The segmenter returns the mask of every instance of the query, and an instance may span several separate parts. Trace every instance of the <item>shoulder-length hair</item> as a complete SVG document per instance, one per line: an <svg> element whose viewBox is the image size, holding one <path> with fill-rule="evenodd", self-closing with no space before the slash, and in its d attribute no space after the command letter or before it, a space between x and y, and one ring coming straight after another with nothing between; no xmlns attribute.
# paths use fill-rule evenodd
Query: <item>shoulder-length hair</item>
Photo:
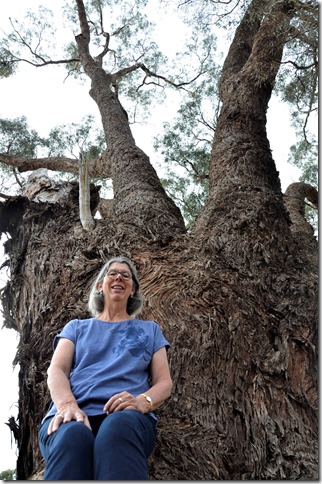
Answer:
<svg viewBox="0 0 322 484"><path fill-rule="evenodd" d="M104 296L101 291L97 287L97 285L102 282L112 263L125 263L129 268L131 273L135 291L132 297L131 295L127 302L127 312L132 317L136 315L141 311L143 304L143 297L140 291L140 286L136 269L132 261L126 257L122 256L118 256L110 259L105 263L95 280L91 288L88 305L89 310L92 316L96 317L101 314L104 308Z"/></svg>

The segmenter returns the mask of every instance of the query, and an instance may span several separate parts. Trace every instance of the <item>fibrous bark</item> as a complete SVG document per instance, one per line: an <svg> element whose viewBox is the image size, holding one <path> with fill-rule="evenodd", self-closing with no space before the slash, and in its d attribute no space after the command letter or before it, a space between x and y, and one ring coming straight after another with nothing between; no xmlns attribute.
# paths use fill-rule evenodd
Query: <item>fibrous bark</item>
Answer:
<svg viewBox="0 0 322 484"><path fill-rule="evenodd" d="M89 56L85 9L81 0L77 0L82 30L77 40L85 71L92 80L91 95L100 108L107 144L115 196L107 211L107 217L97 221L92 231L84 231L79 220L77 184L62 185L55 201L50 195L53 187L47 180L21 197L10 198L0 205L0 232L9 236L5 246L11 277L2 294L5 325L16 329L21 336L16 359L20 366L19 383L19 441L18 480L40 475L43 467L38 448L37 428L49 402L46 377L54 336L69 319L87 317L87 295L93 279L107 258L122 254L134 259L146 301L142 317L158 321L172 345L169 356L174 388L172 396L159 410L158 441L150 463L150 478L158 480L312 480L318 478L318 367L317 362L318 280L315 245L303 251L304 232L299 238L298 221L291 225L294 210L282 196L278 175L266 135L266 111L295 2L252 2L237 32L223 71L221 87L222 105L211 157L209 198L190 234L186 233L181 216L165 193L147 157L134 143L125 114L107 75ZM98 188L91 187L91 213L101 206ZM248 13L256 6L274 7L257 17Z"/></svg>

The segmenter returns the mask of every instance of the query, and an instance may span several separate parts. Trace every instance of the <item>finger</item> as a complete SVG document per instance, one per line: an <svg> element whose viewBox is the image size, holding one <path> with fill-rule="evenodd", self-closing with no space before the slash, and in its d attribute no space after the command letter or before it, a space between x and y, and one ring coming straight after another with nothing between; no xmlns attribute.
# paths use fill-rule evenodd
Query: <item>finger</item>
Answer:
<svg viewBox="0 0 322 484"><path fill-rule="evenodd" d="M63 422L64 418L61 414L56 414L51 421L47 431L48 435L49 435L54 432L57 431L61 423Z"/></svg>
<svg viewBox="0 0 322 484"><path fill-rule="evenodd" d="M80 414L82 415L78 415L76 419L77 421L82 423L86 426L91 430L92 430L88 417L86 414Z"/></svg>
<svg viewBox="0 0 322 484"><path fill-rule="evenodd" d="M124 408L126 404L120 396L112 401L110 407L109 405L108 412L110 413L120 411Z"/></svg>
<svg viewBox="0 0 322 484"><path fill-rule="evenodd" d="M61 424L62 423L68 423L73 420L83 423L91 430L92 430L89 420L87 415L82 413L77 413L74 418L68 414L67 414L65 418L64 416L60 414L56 414L52 420L51 421L48 428L47 434L49 435L52 433L57 431Z"/></svg>
<svg viewBox="0 0 322 484"><path fill-rule="evenodd" d="M88 418L86 414L85 418L84 423L91 431L92 429L92 427L91 426Z"/></svg>
<svg viewBox="0 0 322 484"><path fill-rule="evenodd" d="M126 395L122 397L118 397L115 402L115 406L113 407L114 406L111 407L114 412L125 410L138 410L138 406L135 397L131 396L130 394L126 394Z"/></svg>
<svg viewBox="0 0 322 484"><path fill-rule="evenodd" d="M106 413L111 413L115 411L119 407L124 404L125 400L125 397L123 393L121 393L113 396L108 400L103 409ZM121 408L118 409L121 410Z"/></svg>
<svg viewBox="0 0 322 484"><path fill-rule="evenodd" d="M109 413L113 411L116 407L117 406L117 402L120 403L122 402L117 398L121 398L118 393L117 395L112 396L106 403L103 409L105 412Z"/></svg>
<svg viewBox="0 0 322 484"><path fill-rule="evenodd" d="M109 413L110 407L110 400L108 400L104 406L103 409L104 412Z"/></svg>
<svg viewBox="0 0 322 484"><path fill-rule="evenodd" d="M53 424L53 419L52 419L48 427L47 434L49 435L54 431L52 430Z"/></svg>
<svg viewBox="0 0 322 484"><path fill-rule="evenodd" d="M112 406L112 411L117 412L123 410L126 406L127 405L120 396L114 403L114 406Z"/></svg>

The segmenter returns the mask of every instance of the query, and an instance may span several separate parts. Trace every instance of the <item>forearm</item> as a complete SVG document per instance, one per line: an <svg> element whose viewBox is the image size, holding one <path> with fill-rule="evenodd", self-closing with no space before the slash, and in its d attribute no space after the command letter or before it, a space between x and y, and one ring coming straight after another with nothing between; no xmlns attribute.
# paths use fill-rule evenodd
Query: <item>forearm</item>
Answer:
<svg viewBox="0 0 322 484"><path fill-rule="evenodd" d="M68 405L77 405L76 400L71 390L69 379L62 369L55 367L49 367L48 371L48 375L47 382L51 397L57 408L59 409Z"/></svg>
<svg viewBox="0 0 322 484"><path fill-rule="evenodd" d="M144 393L149 396L152 400L153 407L151 408L154 410L161 406L164 402L171 394L171 392L173 384L171 380L164 380L166 381L161 381L151 386L151 388ZM143 398L145 397L140 397Z"/></svg>

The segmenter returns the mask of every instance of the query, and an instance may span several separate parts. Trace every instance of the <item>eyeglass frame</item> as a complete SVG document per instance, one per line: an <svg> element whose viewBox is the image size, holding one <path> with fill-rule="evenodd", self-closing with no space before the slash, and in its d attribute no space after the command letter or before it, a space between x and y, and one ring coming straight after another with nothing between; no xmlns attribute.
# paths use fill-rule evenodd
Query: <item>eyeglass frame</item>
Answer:
<svg viewBox="0 0 322 484"><path fill-rule="evenodd" d="M124 280L131 280L133 279L131 271L121 271L114 269L109 269L106 273L106 275L112 279L116 279L119 273ZM115 276L113 276L109 273L111 272L115 272L116 273ZM126 276L123 275L126 274Z"/></svg>

